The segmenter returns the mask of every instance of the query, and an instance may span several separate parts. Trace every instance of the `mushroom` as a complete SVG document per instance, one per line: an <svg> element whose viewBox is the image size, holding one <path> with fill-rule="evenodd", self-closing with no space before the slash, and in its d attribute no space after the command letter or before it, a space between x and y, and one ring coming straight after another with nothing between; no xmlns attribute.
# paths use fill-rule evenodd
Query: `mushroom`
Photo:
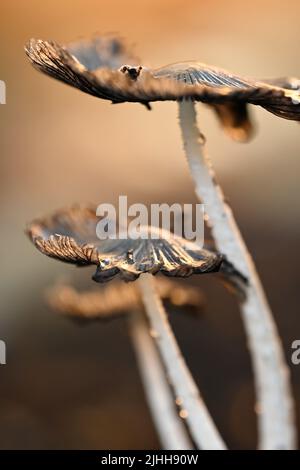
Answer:
<svg viewBox="0 0 300 470"><path fill-rule="evenodd" d="M125 284L120 282L116 282L106 286L100 290L92 290L81 292L77 291L74 287L65 283L59 283L47 291L47 299L50 306L55 310L70 318L84 322L105 320L122 316L133 310L138 309L142 307L142 301L141 294L135 283L131 283ZM159 296L165 301L176 307L182 307L187 306L194 312L202 310L205 302L204 293L194 287L186 286L184 287L175 281L172 282L167 278L160 277L159 281L156 286Z"/></svg>
<svg viewBox="0 0 300 470"><path fill-rule="evenodd" d="M28 228L28 234L37 248L47 256L80 266L89 265L96 265L96 271L93 276L93 280L100 283L106 282L117 276L126 281L136 280L143 272L155 274L159 271L168 276L187 277L194 273L204 273L218 271L221 266L223 259L222 255L212 251L201 249L195 244L161 229L160 238L150 238L154 228L146 226L141 228L141 232L149 233L149 238L127 239L118 238L114 239L109 238L102 240L97 238L96 232L99 219L96 215L96 211L90 207L74 206L69 209L62 209L48 217L33 221Z"/></svg>
<svg viewBox="0 0 300 470"><path fill-rule="evenodd" d="M100 289L80 292L70 285L59 283L47 291L47 299L49 304L53 309L70 318L84 323L94 321L102 321L126 314L128 318L128 327L145 393L161 443L164 449L173 450L185 450L193 448L182 420L178 415L177 408L154 342L149 332L148 324L142 311L142 303L141 294L135 283L116 282L107 284ZM205 301L203 293L194 287L187 286L183 287L175 281L171 281L167 278L161 277L155 284L160 297L175 306L188 307L187 313L192 309L197 312L202 309Z"/></svg>
<svg viewBox="0 0 300 470"><path fill-rule="evenodd" d="M99 220L96 214L96 208L80 205L75 205L69 208L59 210L50 216L32 221L27 228L27 233L39 251L50 257L79 266L96 265L96 270L92 277L97 283L104 283L116 277L126 281L134 281L143 273L157 274L159 272L170 277L188 277L194 274L200 274L220 271L226 284L242 296L246 285L247 281L223 255L211 249L200 248L197 244L164 230L149 226L140 226L140 237L136 239L130 238L130 232L128 238L113 238L99 239L96 234Z"/></svg>
<svg viewBox="0 0 300 470"><path fill-rule="evenodd" d="M47 291L47 299L50 306L55 310L71 319L82 322L101 321L127 314L129 330L146 396L161 443L164 449L173 450L185 450L193 448L183 422L178 415L177 408L173 398L172 393L152 337L149 333L149 329L145 317L141 312L142 304L141 294L135 283L114 282L100 289L89 291L79 292L70 285L59 283ZM175 306L186 306L198 309L203 307L204 299L203 293L193 287L183 287L166 278L161 277L156 283L156 287L160 296Z"/></svg>
<svg viewBox="0 0 300 470"><path fill-rule="evenodd" d="M244 141L252 135L252 125L247 112L247 104L260 105L275 115L287 119L300 121L300 107L299 80L285 78L270 80L258 80L242 77L222 69L194 61L171 64L157 69L151 69L139 64L138 59L133 56L120 38L109 36L96 36L90 40L84 40L62 46L56 42L31 39L25 49L30 60L36 68L49 75L94 96L117 103L128 102L139 102L150 108L150 102L161 101L179 101L187 99L206 103L213 108L226 132L235 140Z"/></svg>
<svg viewBox="0 0 300 470"><path fill-rule="evenodd" d="M195 274L200 274L218 271L222 265L227 263L223 256L215 252L199 248L196 244L166 232L162 231L160 238L150 239L111 239L99 240L96 236L96 227L98 219L91 207L75 206L71 208L59 210L51 216L35 220L28 226L27 233L39 251L50 257L79 266L96 265L96 271L92 278L97 282L106 282L117 276L126 281L132 281L141 276L139 283L141 294L152 333L176 396L181 410L181 414L185 419L197 448L212 449L224 449L225 445L214 424L207 410L189 370L186 365L171 329L162 303L156 291L151 274L161 273L168 276L185 277ZM234 270L230 262L224 271L231 274ZM147 232L151 233L151 227L144 227Z"/></svg>
<svg viewBox="0 0 300 470"><path fill-rule="evenodd" d="M292 396L282 348L273 318L254 264L241 235L230 208L216 179L208 157L204 153L204 138L197 128L195 102L200 101L213 107L225 130L235 139L242 141L249 137L252 129L247 112L247 104L259 105L281 118L300 121L300 102L299 79L252 80L197 62L183 62L151 70L128 60L121 64L127 54L122 46L116 51L111 49L111 57L102 61L102 47L94 48L95 39L85 43L85 54L82 54L82 42L68 46L61 46L54 42L31 39L26 48L27 55L35 67L47 74L92 95L118 103L127 102L138 102L150 107L149 103L156 101L179 101L179 119L185 149L190 170L195 183L196 194L205 205L216 246L248 281L245 298L240 305L251 354L255 378L257 401L262 412L258 415L259 449L294 449L296 441ZM96 51L100 58L96 62L88 60Z"/></svg>

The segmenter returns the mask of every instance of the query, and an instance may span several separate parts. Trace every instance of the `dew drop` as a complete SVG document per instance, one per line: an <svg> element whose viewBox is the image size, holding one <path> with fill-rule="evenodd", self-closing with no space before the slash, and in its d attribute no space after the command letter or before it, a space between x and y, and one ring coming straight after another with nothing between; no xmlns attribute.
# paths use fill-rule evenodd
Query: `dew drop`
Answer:
<svg viewBox="0 0 300 470"><path fill-rule="evenodd" d="M179 397L177 397L175 401L175 402L177 406L181 406L183 404L183 400Z"/></svg>
<svg viewBox="0 0 300 470"><path fill-rule="evenodd" d="M180 409L179 415L182 419L186 419L188 417L188 413L187 410L183 409L181 411Z"/></svg>
<svg viewBox="0 0 300 470"><path fill-rule="evenodd" d="M157 338L159 337L159 333L154 329L150 329L150 330L149 332L151 337L153 338Z"/></svg>

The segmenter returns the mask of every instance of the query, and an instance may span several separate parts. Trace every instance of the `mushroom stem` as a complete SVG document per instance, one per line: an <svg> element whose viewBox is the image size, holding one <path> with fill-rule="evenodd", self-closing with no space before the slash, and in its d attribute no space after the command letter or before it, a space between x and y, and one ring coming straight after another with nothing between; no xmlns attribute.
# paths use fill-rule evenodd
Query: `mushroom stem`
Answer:
<svg viewBox="0 0 300 470"><path fill-rule="evenodd" d="M175 405L171 390L166 378L164 369L153 341L149 333L148 325L143 312L132 312L129 320L131 337L146 397L160 441L164 449L169 450L191 450L193 447L184 424L178 414Z"/></svg>
<svg viewBox="0 0 300 470"><path fill-rule="evenodd" d="M164 307L155 289L154 279L151 274L142 274L138 280L147 316L150 324L151 334L157 345L158 349L166 370L167 376L173 388L176 398L176 403L181 408L180 417L184 418L197 448L207 450L207 449L222 450L227 449L201 397L198 389L186 364L180 350L170 326Z"/></svg>
<svg viewBox="0 0 300 470"><path fill-rule="evenodd" d="M179 118L184 146L191 174L194 180L196 193L200 201L204 203L206 212L208 216L212 233L218 248L248 280L245 299L240 306L251 354L255 378L256 396L259 412L258 416L259 444L259 449L294 449L296 444L296 436L293 401L290 386L288 367L285 362L280 338L253 261L244 242L231 210L224 198L223 192L217 182L209 159L204 150L204 139L197 127L195 104L191 101L181 101L179 105Z"/></svg>

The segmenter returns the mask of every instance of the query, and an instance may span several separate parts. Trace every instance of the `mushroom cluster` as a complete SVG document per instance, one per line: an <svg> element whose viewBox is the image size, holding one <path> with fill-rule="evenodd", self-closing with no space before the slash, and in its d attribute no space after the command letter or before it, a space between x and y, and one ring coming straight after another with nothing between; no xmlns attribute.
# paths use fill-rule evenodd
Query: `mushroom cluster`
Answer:
<svg viewBox="0 0 300 470"><path fill-rule="evenodd" d="M155 240L97 240L95 227L96 221L95 211L85 207L74 207L34 221L29 226L27 232L37 248L47 256L81 266L92 264L97 266L93 279L98 282L106 282L117 276L126 281L133 281L140 277L139 285L151 331L181 410L180 416L185 418L194 444L197 448L222 449L226 447L209 414L180 352L151 276L160 272L168 276L184 277L220 271L233 286L238 286L240 308L248 339L255 378L257 401L262 411L258 417L259 449L294 449L296 436L290 386L280 342L268 303L253 262L230 209L217 182L209 160L204 151L204 139L197 127L195 104L199 101L211 107L215 112L223 128L236 141L247 141L252 134L253 126L248 114L248 105L258 105L277 116L289 120L300 121L300 80L287 78L257 80L241 77L221 69L198 62L183 62L152 69L145 67L129 50L121 39L108 35L81 41L62 46L53 41L30 39L25 51L34 67L46 74L93 96L118 104L126 102L140 103L151 110L151 103L157 101L177 101L179 108L179 118L184 146L196 193L205 206L215 245L217 250L200 249L197 245L174 235L163 233ZM188 444L183 431L173 413L162 419L156 408L161 405L150 396L162 441L175 448L187 448ZM166 429L167 419L178 430L176 442L170 438L170 428ZM143 227L146 232L153 228Z"/></svg>

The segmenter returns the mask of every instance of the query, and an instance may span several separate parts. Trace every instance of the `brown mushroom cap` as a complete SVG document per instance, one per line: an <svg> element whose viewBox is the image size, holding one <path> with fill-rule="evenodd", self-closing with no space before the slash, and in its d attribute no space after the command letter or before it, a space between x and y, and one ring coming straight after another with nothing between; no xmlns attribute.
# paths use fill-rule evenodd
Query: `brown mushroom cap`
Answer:
<svg viewBox="0 0 300 470"><path fill-rule="evenodd" d="M261 106L280 117L300 121L300 103L299 80L285 78L261 81L240 77L224 70L201 63L192 61L173 64L152 70L137 65L137 59L133 58L120 39L109 36L104 36L63 46L51 41L31 39L26 47L26 52L33 65L44 73L97 97L110 100L114 103L131 102L139 102L148 106L151 101L160 101L190 99L203 102L213 106L225 130L236 140L245 140L251 135L252 129L246 107L247 103Z"/></svg>
<svg viewBox="0 0 300 470"><path fill-rule="evenodd" d="M93 265L97 266L93 279L97 282L106 282L118 274L123 280L130 281L135 280L141 273L150 273L155 274L159 271L168 276L186 277L191 275L211 272L220 270L223 259L222 255L211 251L199 248L196 244L183 239L168 232L160 231L160 239L111 239L99 240L96 235L96 227L99 220L94 209L77 206L71 208L58 211L52 215L32 222L28 228L27 233L37 248L47 256L80 266ZM144 230L150 231L151 227L145 227Z"/></svg>
<svg viewBox="0 0 300 470"><path fill-rule="evenodd" d="M90 321L99 320L104 320L114 318L136 309L140 309L143 304L140 290L135 283L127 284L117 281L100 289L84 291L78 291L72 285L66 284L58 284L51 288L47 293L47 300L50 306L55 310L74 319ZM190 308L193 308L193 313L203 311L206 299L204 294L198 287L188 286L182 286L178 281L170 280L167 278L160 277L155 284L160 297L164 300L170 302L173 306L188 307L187 312L191 312Z"/></svg>

